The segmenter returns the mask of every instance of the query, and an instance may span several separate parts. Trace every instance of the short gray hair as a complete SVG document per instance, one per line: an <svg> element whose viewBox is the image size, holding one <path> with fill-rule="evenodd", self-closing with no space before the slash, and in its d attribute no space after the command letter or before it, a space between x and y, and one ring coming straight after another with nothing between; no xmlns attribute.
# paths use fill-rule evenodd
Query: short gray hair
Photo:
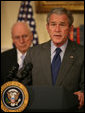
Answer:
<svg viewBox="0 0 85 113"><path fill-rule="evenodd" d="M71 26L74 20L74 19L71 12L68 10L64 8L55 8L53 9L48 13L47 18L47 24L49 24L49 19L52 14L66 14L68 18L69 22L69 26Z"/></svg>

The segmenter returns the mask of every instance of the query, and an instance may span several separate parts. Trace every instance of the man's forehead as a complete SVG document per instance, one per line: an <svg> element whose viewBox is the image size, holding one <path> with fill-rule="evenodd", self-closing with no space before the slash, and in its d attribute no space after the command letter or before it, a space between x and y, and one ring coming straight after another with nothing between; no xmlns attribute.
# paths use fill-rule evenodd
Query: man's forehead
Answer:
<svg viewBox="0 0 85 113"><path fill-rule="evenodd" d="M59 23L64 23L68 21L68 19L67 15L63 14L62 15L60 14L52 14L50 17L49 22L54 23L58 22Z"/></svg>
<svg viewBox="0 0 85 113"><path fill-rule="evenodd" d="M66 14L53 14L50 16L50 20L52 18L53 19L57 19L58 18L63 19L68 18Z"/></svg>

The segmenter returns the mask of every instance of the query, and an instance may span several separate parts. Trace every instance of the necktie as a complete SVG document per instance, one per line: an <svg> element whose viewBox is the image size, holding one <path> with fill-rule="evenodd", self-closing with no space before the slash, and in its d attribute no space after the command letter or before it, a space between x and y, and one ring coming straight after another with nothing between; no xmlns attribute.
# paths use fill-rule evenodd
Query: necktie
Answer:
<svg viewBox="0 0 85 113"><path fill-rule="evenodd" d="M22 69L24 59L24 55L23 54L20 58L19 70L21 67Z"/></svg>
<svg viewBox="0 0 85 113"><path fill-rule="evenodd" d="M56 50L56 54L54 55L51 67L52 69L52 79L53 85L55 85L58 73L60 68L61 62L60 54L61 50L62 49L58 48Z"/></svg>

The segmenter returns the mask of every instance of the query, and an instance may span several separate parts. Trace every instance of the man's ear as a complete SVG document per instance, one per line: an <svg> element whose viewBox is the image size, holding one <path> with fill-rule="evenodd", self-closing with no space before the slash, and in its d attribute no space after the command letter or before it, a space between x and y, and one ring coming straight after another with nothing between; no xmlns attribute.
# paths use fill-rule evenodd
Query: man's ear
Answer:
<svg viewBox="0 0 85 113"><path fill-rule="evenodd" d="M73 25L71 25L70 30L70 32L73 32Z"/></svg>
<svg viewBox="0 0 85 113"><path fill-rule="evenodd" d="M69 32L69 36L70 40L74 41L72 40L74 40L73 37L74 39L73 34L73 26L74 25L70 26Z"/></svg>
<svg viewBox="0 0 85 113"><path fill-rule="evenodd" d="M48 32L49 26L49 24L46 24L46 28Z"/></svg>
<svg viewBox="0 0 85 113"><path fill-rule="evenodd" d="M13 48L16 48L15 44L13 42L12 44Z"/></svg>
<svg viewBox="0 0 85 113"><path fill-rule="evenodd" d="M30 37L31 41L33 41L33 34L32 32Z"/></svg>

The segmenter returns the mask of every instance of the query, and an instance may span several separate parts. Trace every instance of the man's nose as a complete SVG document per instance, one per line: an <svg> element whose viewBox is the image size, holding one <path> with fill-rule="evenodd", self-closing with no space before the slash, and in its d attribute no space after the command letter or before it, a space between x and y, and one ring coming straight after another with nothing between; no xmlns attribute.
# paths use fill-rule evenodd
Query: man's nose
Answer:
<svg viewBox="0 0 85 113"><path fill-rule="evenodd" d="M21 44L22 43L24 42L24 38L22 37L21 36L19 40Z"/></svg>
<svg viewBox="0 0 85 113"><path fill-rule="evenodd" d="M60 32L61 30L59 25L56 25L55 30L56 32Z"/></svg>

